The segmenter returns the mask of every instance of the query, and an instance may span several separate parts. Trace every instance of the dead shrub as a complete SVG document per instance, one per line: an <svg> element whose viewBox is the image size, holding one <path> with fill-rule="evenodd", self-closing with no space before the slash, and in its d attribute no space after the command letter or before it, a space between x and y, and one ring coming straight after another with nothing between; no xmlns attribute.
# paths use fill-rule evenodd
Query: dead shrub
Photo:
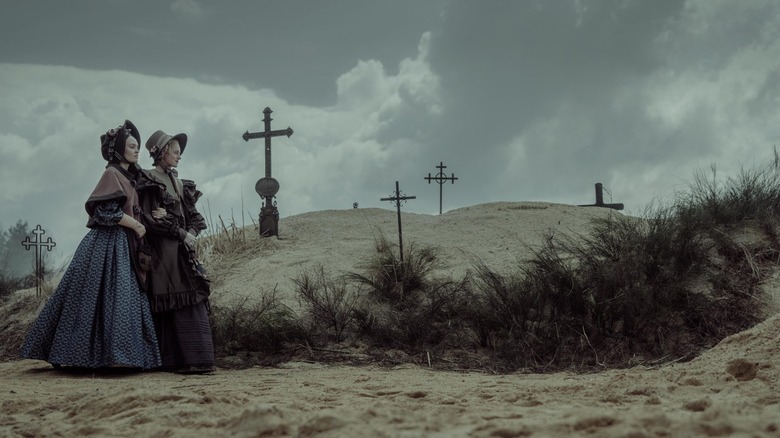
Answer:
<svg viewBox="0 0 780 438"><path fill-rule="evenodd" d="M323 266L320 265L312 269L303 271L293 281L296 287L299 302L305 310L311 325L311 332L326 333L328 340L339 343L344 339L345 331L353 326L354 313L359 297L359 293L347 283L346 279L342 276L334 278L328 276L325 272Z"/></svg>

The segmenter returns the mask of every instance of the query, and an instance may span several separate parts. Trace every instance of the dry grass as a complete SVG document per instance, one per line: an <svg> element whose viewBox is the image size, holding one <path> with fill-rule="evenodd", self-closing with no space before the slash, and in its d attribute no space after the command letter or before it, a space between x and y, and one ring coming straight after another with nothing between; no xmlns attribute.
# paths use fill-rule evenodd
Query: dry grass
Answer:
<svg viewBox="0 0 780 438"><path fill-rule="evenodd" d="M35 288L19 291L0 300L0 337L4 341L0 342L0 360L14 360L19 358L20 351L30 325L37 315L37 311L52 294L54 289L50 278L44 282L40 296L36 296Z"/></svg>
<svg viewBox="0 0 780 438"><path fill-rule="evenodd" d="M578 235L550 235L528 261L518 266L514 272L498 273L479 261L474 261L474 276L459 279L437 276L444 267L435 248L419 248L411 242L401 261L395 248L381 232L375 240L376 255L363 265L363 271L331 276L324 265L302 273L295 283L305 315L306 346L337 348L344 340L384 351L404 351L407 356L441 359L444 351L483 350L492 370L531 369L541 371L568 369L587 370L688 359L726 336L758 323L761 313L761 282L777 270L780 253L778 218L780 202L777 158L772 164L728 180L722 185L698 175L689 193L680 194L670 207L649 207L641 219L616 213L593 222L589 232ZM226 226L222 234L232 252L243 240ZM289 325L297 321L291 314L285 314ZM759 237L746 240L745 234Z"/></svg>
<svg viewBox="0 0 780 438"><path fill-rule="evenodd" d="M355 316L355 311L359 303L360 291L349 284L343 276L332 278L325 273L324 267L320 265L310 270L305 270L294 280L301 307L305 309L311 333L319 335L330 341L338 343L344 340L345 331L353 327Z"/></svg>
<svg viewBox="0 0 780 438"><path fill-rule="evenodd" d="M269 363L300 355L321 360L350 360L356 350L381 362L392 352L413 361L441 367L486 367L494 371L529 370L590 370L687 359L729 335L752 326L760 320L763 297L760 283L777 273L780 260L780 160L776 151L774 160L756 170L746 170L722 183L697 173L689 193L680 193L670 207L649 207L641 219L616 213L593 222L588 232L577 235L549 235L542 246L511 272L499 273L475 259L473 274L460 279L441 275L445 267L438 257L438 249L409 244L402 261L395 246L380 232L374 241L375 254L358 272L332 275L324 265L303 271L294 282L303 313L299 316L279 300L276 289L212 307L214 342L220 361L243 354L243 365ZM260 238L256 228L225 224L220 216L218 230L198 241L199 250L216 286L230 273L236 260L256 256L274 245L271 239ZM4 338L0 357L16 357L29 321L5 318L0 333ZM40 301L18 297L2 301L2 315L32 315Z"/></svg>
<svg viewBox="0 0 780 438"><path fill-rule="evenodd" d="M298 322L298 318L293 311L279 300L276 291L259 291L259 298L246 296L228 305L220 306L216 305L212 306L212 328L215 348L218 356L228 356L243 352L254 352L281 353L290 345L306 342L305 333Z"/></svg>

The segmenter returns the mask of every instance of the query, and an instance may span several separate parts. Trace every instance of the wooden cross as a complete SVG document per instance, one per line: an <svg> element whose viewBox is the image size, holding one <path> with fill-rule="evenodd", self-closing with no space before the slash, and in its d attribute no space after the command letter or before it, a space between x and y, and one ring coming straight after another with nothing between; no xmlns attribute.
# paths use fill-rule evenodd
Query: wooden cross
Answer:
<svg viewBox="0 0 780 438"><path fill-rule="evenodd" d="M407 200L412 199L416 199L416 196L403 196L400 191L399 187L399 183L397 180L395 183L395 189L394 196L379 199L382 201L392 201L395 203L397 210L397 216L399 239L400 259L403 263L404 258L403 253L402 234L402 230L400 208L401 204Z"/></svg>
<svg viewBox="0 0 780 438"><path fill-rule="evenodd" d="M263 112L264 131L251 133L247 131L241 136L247 143L250 139L261 138L265 138L265 176L257 181L255 188L257 193L265 200L265 204L261 209L259 221L260 223L260 236L278 236L278 222L279 216L276 203L272 201L279 189L279 182L271 176L271 137L286 135L288 138L293 134L293 130L289 127L284 130L280 130L272 131L270 123L273 119L269 116L273 111L267 106Z"/></svg>
<svg viewBox="0 0 780 438"><path fill-rule="evenodd" d="M24 245L26 250L30 250L30 246L34 246L36 250L35 259L36 294L36 296L40 296L41 290L42 288L41 283L43 275L43 264L41 251L41 247L45 247L49 251L56 246L56 243L52 241L51 237L48 237L46 242L41 241L41 237L45 232L40 225L38 225L32 232L35 236L35 241L30 240L28 235L23 242L22 240L22 245Z"/></svg>
<svg viewBox="0 0 780 438"><path fill-rule="evenodd" d="M603 187L601 183L596 183L595 186L596 200L596 204L580 205L578 206L585 207L602 207L609 208L617 210L624 210L624 203L604 203L603 198Z"/></svg>
<svg viewBox="0 0 780 438"><path fill-rule="evenodd" d="M440 186L440 205L439 214L442 215L442 197L443 199L442 188L443 184L447 181L451 181L453 185L458 178L454 176L454 172L449 178L442 172L446 168L441 161L439 166L435 166L439 169L439 173L434 177L431 176L431 172L427 177L424 177L428 182L430 184L432 180L437 182Z"/></svg>

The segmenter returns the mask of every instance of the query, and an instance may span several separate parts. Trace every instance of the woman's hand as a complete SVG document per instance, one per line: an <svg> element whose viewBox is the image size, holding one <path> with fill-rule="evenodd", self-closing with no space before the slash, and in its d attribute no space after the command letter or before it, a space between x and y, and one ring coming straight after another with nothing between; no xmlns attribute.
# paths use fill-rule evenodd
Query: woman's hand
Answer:
<svg viewBox="0 0 780 438"><path fill-rule="evenodd" d="M124 213L122 219L120 219L119 224L124 227L128 228L132 230L136 233L139 238L142 238L146 233L146 229L144 225L140 222L134 218Z"/></svg>
<svg viewBox="0 0 780 438"><path fill-rule="evenodd" d="M191 233L187 232L187 234L183 242L188 249L192 250L196 249L195 248L196 237Z"/></svg>
<svg viewBox="0 0 780 438"><path fill-rule="evenodd" d="M157 220L161 219L166 217L167 213L165 209L163 208L157 208L152 211L152 217Z"/></svg>

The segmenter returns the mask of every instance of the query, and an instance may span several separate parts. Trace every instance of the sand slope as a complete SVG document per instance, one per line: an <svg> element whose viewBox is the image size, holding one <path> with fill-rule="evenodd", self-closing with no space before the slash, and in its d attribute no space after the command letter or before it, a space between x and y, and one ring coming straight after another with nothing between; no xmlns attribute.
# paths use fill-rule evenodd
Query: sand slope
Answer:
<svg viewBox="0 0 780 438"><path fill-rule="evenodd" d="M184 376L157 372L137 374L60 372L39 361L0 362L0 436L221 436L440 437L599 436L617 437L690 436L780 436L780 316L776 315L751 329L730 337L692 362L583 375L564 373L544 375L438 371L411 365L392 368L339 366L297 362L274 368L257 367L244 370L220 370L212 376ZM324 262L334 270L355 270L374 249L373 238L379 228L395 242L395 212L375 209L310 213L281 220L282 239L265 239L255 251L234 261L215 292L215 299L227 300L230 296L275 287L284 292L300 269ZM472 254L498 269L509 268L528 255L522 244L534 247L547 229L586 231L588 219L612 213L605 210L536 203L500 203L469 207L438 216L404 214L405 244L438 245L451 262L449 272L456 274L469 269ZM19 306L19 302L32 299L33 291L20 291L6 307L17 309L16 319L33 318L35 306Z"/></svg>
<svg viewBox="0 0 780 438"><path fill-rule="evenodd" d="M278 290L294 304L292 295L293 285L292 280L303 270L322 264L329 273L360 272L362 264L376 254L375 239L383 234L394 246L399 242L396 211L372 208L312 212L281 219L279 239L258 239L253 231L247 234L255 249L231 260L229 265L221 268L225 281L219 283L214 293L216 302L239 295L254 295L261 289L267 291ZM475 257L500 272L507 271L529 257L530 249L538 247L545 233L551 232L572 234L586 232L591 219L621 213L602 208L581 208L567 205L535 202L513 203L502 202L466 207L435 216L402 212L403 241L405 250L412 246L437 248L448 266L440 275L463 276L471 267Z"/></svg>

